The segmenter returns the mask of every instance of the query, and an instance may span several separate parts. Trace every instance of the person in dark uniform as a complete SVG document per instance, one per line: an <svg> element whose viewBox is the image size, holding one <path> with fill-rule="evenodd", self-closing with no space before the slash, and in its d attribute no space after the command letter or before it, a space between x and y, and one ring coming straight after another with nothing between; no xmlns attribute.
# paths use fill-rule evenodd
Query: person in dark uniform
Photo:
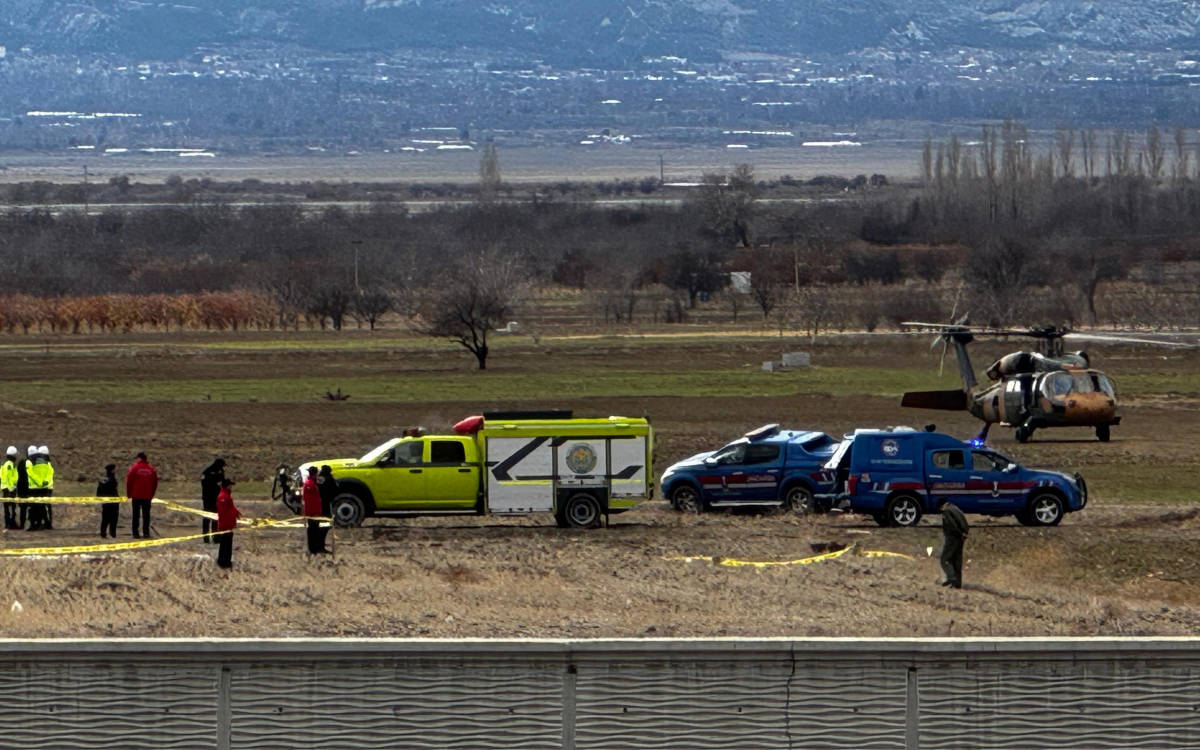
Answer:
<svg viewBox="0 0 1200 750"><path fill-rule="evenodd" d="M942 516L943 542L940 560L946 578L940 584L962 589L963 554L964 542L970 528L964 514L956 505L948 501L941 504L940 509Z"/></svg>
<svg viewBox="0 0 1200 750"><path fill-rule="evenodd" d="M241 514L234 504L230 488L236 483L228 478L222 478L221 483L221 489L217 498L217 526L218 548L217 565L224 569L232 568L233 533Z"/></svg>
<svg viewBox="0 0 1200 750"><path fill-rule="evenodd" d="M333 500L338 494L337 482L332 474L330 465L322 465L318 477L318 483L321 499L321 515L330 519ZM326 541L332 523L332 519L327 526L322 526L320 530L320 544L323 552L329 552Z"/></svg>
<svg viewBox="0 0 1200 750"><path fill-rule="evenodd" d="M221 487L221 480L225 478L224 468L225 464L224 459L218 457L202 472L201 481L202 507L205 511L213 512L217 510L216 503ZM205 516L202 520L202 531L205 543L213 543L217 541L212 534L216 529L216 521Z"/></svg>
<svg viewBox="0 0 1200 750"><path fill-rule="evenodd" d="M20 499L28 498L30 489L29 484L28 470L32 456L36 454L36 446L30 445L27 450L27 458L20 458L16 465L17 470L16 497ZM30 514L31 504L27 502L19 502L19 520L16 528L21 529L25 528L27 518Z"/></svg>
<svg viewBox="0 0 1200 750"><path fill-rule="evenodd" d="M101 504L101 517L100 536L104 538L110 536L115 539L118 535L116 529L119 518L120 502L107 502ZM116 464L110 463L105 466L106 476L98 481L96 492L96 497L106 497L117 498L119 490L118 479L115 474Z"/></svg>

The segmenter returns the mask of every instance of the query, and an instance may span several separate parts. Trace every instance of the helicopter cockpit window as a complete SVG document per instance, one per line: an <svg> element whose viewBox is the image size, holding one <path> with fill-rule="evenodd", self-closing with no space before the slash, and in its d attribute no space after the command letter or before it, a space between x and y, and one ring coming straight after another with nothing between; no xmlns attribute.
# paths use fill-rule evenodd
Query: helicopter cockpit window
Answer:
<svg viewBox="0 0 1200 750"><path fill-rule="evenodd" d="M1092 375L1086 372L1078 372L1073 374L1074 391L1081 393L1091 393L1097 390L1093 382Z"/></svg>
<svg viewBox="0 0 1200 750"><path fill-rule="evenodd" d="M1064 396L1075 390L1075 382L1070 374L1066 372L1056 372L1049 375L1043 382L1042 388L1045 395L1052 397L1059 396Z"/></svg>
<svg viewBox="0 0 1200 750"><path fill-rule="evenodd" d="M1097 374L1094 376L1098 386L1098 390L1112 397L1115 397L1115 390L1111 381L1104 375Z"/></svg>

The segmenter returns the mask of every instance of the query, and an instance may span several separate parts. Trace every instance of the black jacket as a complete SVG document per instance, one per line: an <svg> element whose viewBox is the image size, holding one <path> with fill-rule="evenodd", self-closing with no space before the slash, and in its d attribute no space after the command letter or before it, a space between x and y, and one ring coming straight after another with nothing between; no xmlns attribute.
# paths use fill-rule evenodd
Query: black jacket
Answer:
<svg viewBox="0 0 1200 750"><path fill-rule="evenodd" d="M16 463L18 474L16 489L16 494L18 498L24 498L29 497L28 458L20 458Z"/></svg>
<svg viewBox="0 0 1200 750"><path fill-rule="evenodd" d="M99 480L96 491L96 497L118 497L118 478L114 475L110 475Z"/></svg>
<svg viewBox="0 0 1200 750"><path fill-rule="evenodd" d="M964 515L960 509L952 503L946 503L941 507L943 533L947 536L957 537L961 539L966 537L969 529L969 525Z"/></svg>
<svg viewBox="0 0 1200 750"><path fill-rule="evenodd" d="M220 490L220 483L225 478L223 461L217 460L203 470L201 480L202 501L207 509L210 504L215 509L216 500Z"/></svg>

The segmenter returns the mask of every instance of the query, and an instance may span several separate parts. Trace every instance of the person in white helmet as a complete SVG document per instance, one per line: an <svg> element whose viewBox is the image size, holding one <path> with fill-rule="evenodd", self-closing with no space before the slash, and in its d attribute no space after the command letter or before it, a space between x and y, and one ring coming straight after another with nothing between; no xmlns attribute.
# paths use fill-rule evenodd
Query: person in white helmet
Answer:
<svg viewBox="0 0 1200 750"><path fill-rule="evenodd" d="M19 528L17 521L17 504L9 498L16 498L16 491L18 475L16 464L19 458L19 452L15 446L9 446L6 453L6 460L0 467L0 494L4 499L4 529L14 529Z"/></svg>
<svg viewBox="0 0 1200 750"><path fill-rule="evenodd" d="M30 497L48 497L52 495L54 475L54 470L49 458L49 450L47 446L36 447L36 452L28 469L29 491ZM39 503L31 506L30 525L30 530L47 530L52 529L52 517L51 506L47 503Z"/></svg>

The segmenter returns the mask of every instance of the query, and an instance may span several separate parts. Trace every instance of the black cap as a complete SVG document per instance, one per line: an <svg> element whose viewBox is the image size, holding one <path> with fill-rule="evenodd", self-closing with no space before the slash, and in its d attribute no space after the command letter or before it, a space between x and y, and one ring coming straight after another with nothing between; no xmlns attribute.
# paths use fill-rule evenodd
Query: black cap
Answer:
<svg viewBox="0 0 1200 750"><path fill-rule="evenodd" d="M142 460L147 460L147 455L143 452L139 452L136 454L136 458Z"/></svg>
<svg viewBox="0 0 1200 750"><path fill-rule="evenodd" d="M105 464L105 471L111 473L116 469L116 464L112 463Z"/></svg>

